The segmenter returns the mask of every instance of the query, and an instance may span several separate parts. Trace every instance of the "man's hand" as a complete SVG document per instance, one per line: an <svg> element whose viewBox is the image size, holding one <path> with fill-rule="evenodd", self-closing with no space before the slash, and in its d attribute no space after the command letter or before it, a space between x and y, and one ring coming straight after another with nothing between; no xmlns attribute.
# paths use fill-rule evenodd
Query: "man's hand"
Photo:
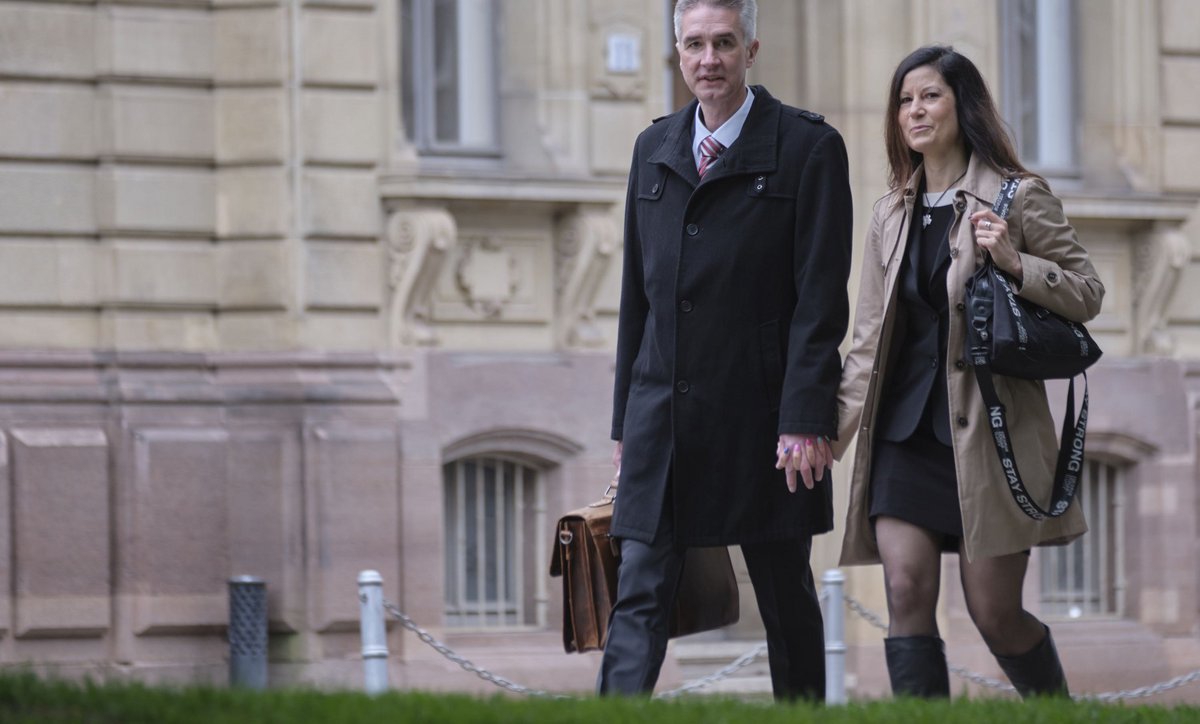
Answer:
<svg viewBox="0 0 1200 724"><path fill-rule="evenodd" d="M830 468L833 463L833 456L826 439L822 436L784 434L779 437L776 454L777 454L776 468L784 470L789 491L794 493L797 489L796 473L799 472L806 488L810 489L814 488L814 480L819 481L823 479L826 468Z"/></svg>

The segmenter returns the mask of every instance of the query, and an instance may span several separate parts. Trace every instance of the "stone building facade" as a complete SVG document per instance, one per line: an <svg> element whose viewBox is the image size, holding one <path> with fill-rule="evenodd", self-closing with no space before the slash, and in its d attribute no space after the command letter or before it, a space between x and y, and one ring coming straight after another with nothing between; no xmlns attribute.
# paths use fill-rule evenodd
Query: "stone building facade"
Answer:
<svg viewBox="0 0 1200 724"><path fill-rule="evenodd" d="M272 682L355 687L360 680L355 579L362 568L383 573L386 596L465 655L521 683L567 690L590 689L597 658L562 654L556 581L546 576L553 518L599 495L611 474L608 423L625 174L634 135L687 97L671 61L669 0L0 0L0 666L30 663L64 672L178 681L226 679L226 580L240 573L264 577L270 596ZM1049 177L1109 288L1103 314L1092 326L1107 353L1091 379L1087 545L1032 557L1028 603L1052 619L1075 688L1097 691L1145 684L1200 667L1196 394L1200 363L1200 129L1200 10L1190 0L760 0L762 51L751 78L785 101L824 113L848 140L859 230L885 186L881 122L889 73L902 55L926 41L952 42L977 61L1001 97L1027 158ZM396 627L390 635L394 686L481 690L484 686ZM996 674L968 620L948 558L942 617L953 661ZM886 694L879 632L850 617L851 694ZM689 647L753 641L758 633L747 587L742 625L672 649L664 684L684 676ZM848 593L882 610L879 569L850 570ZM835 565L837 534L819 540L814 568Z"/></svg>

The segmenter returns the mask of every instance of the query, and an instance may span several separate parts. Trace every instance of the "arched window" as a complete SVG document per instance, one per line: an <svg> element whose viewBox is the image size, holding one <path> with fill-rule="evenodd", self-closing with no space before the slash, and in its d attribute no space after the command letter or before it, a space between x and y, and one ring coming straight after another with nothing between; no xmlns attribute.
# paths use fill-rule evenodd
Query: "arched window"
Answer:
<svg viewBox="0 0 1200 724"><path fill-rule="evenodd" d="M1102 460L1088 459L1074 505L1082 506L1090 531L1066 546L1039 548L1041 610L1045 615L1072 618L1120 616L1123 612L1122 560L1124 541L1122 515L1124 504L1124 490L1121 467Z"/></svg>
<svg viewBox="0 0 1200 724"><path fill-rule="evenodd" d="M543 549L549 544L540 533L546 530L543 477L537 468L516 456L492 455L472 455L444 465L445 597L445 620L448 628L505 628L538 627L545 625L545 556Z"/></svg>

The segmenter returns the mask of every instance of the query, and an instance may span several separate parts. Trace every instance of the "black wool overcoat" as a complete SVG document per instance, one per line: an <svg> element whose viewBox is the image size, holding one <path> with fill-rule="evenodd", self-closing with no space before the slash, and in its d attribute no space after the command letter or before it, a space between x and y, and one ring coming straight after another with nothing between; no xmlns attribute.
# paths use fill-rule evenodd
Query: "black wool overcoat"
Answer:
<svg viewBox="0 0 1200 724"><path fill-rule="evenodd" d="M847 328L852 215L846 151L842 137L817 114L785 106L760 86L753 86L755 97L740 135L700 181L691 147L697 102L653 123L636 140L627 193L623 276L617 349L612 437L623 442L622 464L612 534L648 542L654 538L669 484L675 541L688 547L763 542L825 532L833 528L830 474L812 490L788 493L783 472L774 468L779 433L837 435L836 400L842 367L838 349Z"/></svg>

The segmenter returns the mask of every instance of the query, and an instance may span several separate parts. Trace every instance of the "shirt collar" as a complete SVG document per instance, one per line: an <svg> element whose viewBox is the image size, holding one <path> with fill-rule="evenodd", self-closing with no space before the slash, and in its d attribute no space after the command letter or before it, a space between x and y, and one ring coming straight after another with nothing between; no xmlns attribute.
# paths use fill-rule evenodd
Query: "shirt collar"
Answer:
<svg viewBox="0 0 1200 724"><path fill-rule="evenodd" d="M724 124L714 131L710 131L701 120L701 110L698 103L695 114L692 148L696 163L699 164L701 155L700 144L710 134L726 148L730 147L739 137L755 97L753 91L747 86L746 98L741 106Z"/></svg>

